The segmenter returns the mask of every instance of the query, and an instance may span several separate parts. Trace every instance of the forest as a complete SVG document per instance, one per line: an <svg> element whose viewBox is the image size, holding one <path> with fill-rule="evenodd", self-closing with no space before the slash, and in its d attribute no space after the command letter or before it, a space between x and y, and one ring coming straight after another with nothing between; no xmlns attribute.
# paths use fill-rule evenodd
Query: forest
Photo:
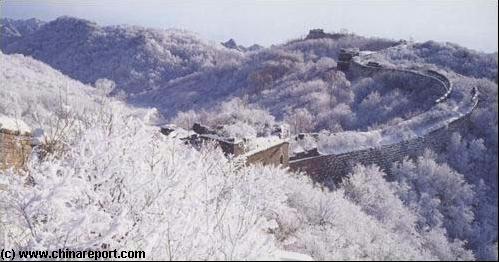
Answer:
<svg viewBox="0 0 499 262"><path fill-rule="evenodd" d="M93 22L71 17L61 17L52 21L2 19L0 45L0 119L15 119L31 127L36 146L24 169L0 169L0 205L0 246L22 250L67 248L76 250L113 248L144 250L149 259L174 260L249 260L278 257L282 251L304 254L315 260L498 260L497 222L498 119L497 54L482 53L453 44L432 41L417 43L367 37L347 33L338 38L309 39L302 37L268 47L249 48L210 42L188 31L154 29L135 26L100 26ZM392 163L390 180L379 166L355 164L351 174L333 187L318 183L305 174L280 166L245 165L242 160L225 156L215 144L207 143L200 151L176 139L162 135L159 127L168 122L189 131L196 122L212 127L222 126L222 133L230 137L247 138L268 135L268 128L276 124L289 126L291 134L315 133L319 138L290 142L293 151L316 147L325 154L342 147L354 147L364 144L376 146L376 130L391 127L424 113L434 106L435 99L416 81L390 73L356 78L336 69L340 50L346 48L377 52L373 56L385 66L443 72L452 81L456 94L464 94L473 88L478 90L479 103L470 115L472 125L453 134L444 152L434 152L430 147L420 156ZM467 99L458 95L450 108ZM399 130L401 137L412 130Z"/></svg>

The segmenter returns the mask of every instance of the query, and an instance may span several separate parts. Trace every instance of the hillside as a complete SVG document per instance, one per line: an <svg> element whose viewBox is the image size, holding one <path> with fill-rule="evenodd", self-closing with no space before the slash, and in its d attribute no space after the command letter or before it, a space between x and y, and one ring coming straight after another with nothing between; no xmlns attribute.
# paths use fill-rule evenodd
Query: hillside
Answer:
<svg viewBox="0 0 499 262"><path fill-rule="evenodd" d="M151 89L166 83L170 80L187 75L209 67L223 67L225 63L235 63L241 58L238 52L204 42L192 34L177 30L163 30L149 29L132 26L119 26L101 27L90 21L68 17L62 17L42 25L37 30L23 33L23 37L17 38L5 38L1 47L4 53L19 53L33 57L46 63L75 79L87 84L93 84L98 78L108 78L116 82L119 89L129 94ZM29 22L15 21L16 30ZM3 24L12 20L3 20Z"/></svg>
<svg viewBox="0 0 499 262"><path fill-rule="evenodd" d="M31 34L36 31L46 23L34 18L26 20L17 20L6 18L0 18L0 33L2 37L0 39L0 44L2 47L21 39L23 37Z"/></svg>
<svg viewBox="0 0 499 262"><path fill-rule="evenodd" d="M416 43L313 30L305 37L266 47L243 47L232 40L222 43L210 43L189 32L128 26L100 26L90 21L69 17L61 17L52 21L2 19L0 63L0 125L14 127L17 120L33 132L32 151L21 169L0 169L0 229L7 236L0 239L0 246L25 250L63 248L78 250L111 247L124 250L145 250L148 259L177 260L230 260L281 259L286 255L318 260L497 260L497 190L498 120L497 55L478 52L452 44L432 42ZM314 149L316 154L292 161L273 165L246 162L247 155L224 154L221 144L193 140L203 135L259 144L270 143L269 136L285 146L289 157ZM195 122L214 132L190 136ZM175 128L186 137L167 136L159 126ZM275 127L289 130L290 135L274 136ZM308 169L295 169L299 160L308 161ZM347 63L344 56L353 52Z"/></svg>
<svg viewBox="0 0 499 262"><path fill-rule="evenodd" d="M484 53L473 50L451 43L441 43L433 41L428 41L423 43L417 43L402 52L387 52L387 56L396 60L409 60L424 63L428 63L436 65L440 67L447 68L461 74L477 78L485 78L497 82L498 58L497 53Z"/></svg>
<svg viewBox="0 0 499 262"><path fill-rule="evenodd" d="M136 248L144 251L151 258L196 259L221 259L230 260L293 257L297 256L282 250L297 252L319 259L401 258L428 259L471 259L474 254L464 249L461 242L447 241L442 227L436 225L431 235L416 226L418 214L402 205L394 190L382 191L385 200L394 202L395 206L377 206L376 210L386 212L382 217L373 216L366 202L358 202L358 198L379 197L376 190L372 196L362 194L369 183L357 182L367 178L377 180L372 184L388 188L389 184L382 178L383 174L375 168L363 169L359 167L352 179L345 182L346 191L331 192L317 187L305 176L298 176L280 168L256 166L245 167L224 157L219 150L211 147L198 151L160 134L157 128L149 124L155 110L137 110L106 96L110 89L108 84L99 82L96 89L73 80L40 62L20 55L5 55L0 53L1 71L0 78L1 114L21 119L45 132L39 150L46 150L54 141L62 145L54 151L46 152L42 158L33 157L19 175L15 170L0 171L0 183L5 185L6 190L0 190L0 218L0 227L10 238L0 240L0 245L8 245L14 238L18 246L28 249L38 247L62 247L61 237L65 239L64 246L71 249L96 248L109 244L116 248ZM57 123L69 123L71 127L58 134ZM324 247L316 248L318 242ZM428 251L427 245L435 247Z"/></svg>
<svg viewBox="0 0 499 262"><path fill-rule="evenodd" d="M445 67L463 73L462 67L476 65L473 72L466 69L474 76L484 76L492 78L497 70L497 59L492 59L493 55L482 54L452 45L426 44L414 44L402 51L388 47L396 46L404 42L375 38L368 38L350 34L314 35L282 44L247 52L234 51L235 41L220 44L208 43L187 32L144 28L132 26L114 26L102 27L89 21L68 17L62 17L49 23L38 22L38 29L21 30L34 22L5 20L6 27L22 32L23 37L11 39L6 38L1 47L5 53L21 53L41 60L71 77L85 83L93 84L98 78L106 78L114 81L117 87L112 93L128 98L128 102L141 107L156 107L165 118L170 119L182 111L195 110L210 110L214 107L235 98L242 99L251 106L266 110L279 121L302 115L311 117L311 125L301 131L338 130L363 130L396 122L419 113L427 107L423 103L429 99L409 93L396 82L388 83L379 79L347 79L344 74L335 70L339 52L343 48L357 48L361 50L380 51L388 57L413 66L428 64ZM387 104L385 108L373 113L372 103ZM377 115L373 119L365 115Z"/></svg>
<svg viewBox="0 0 499 262"><path fill-rule="evenodd" d="M462 66L476 65L471 75L493 78L497 68L497 60L491 55L482 54L453 45L425 44L416 44L402 51L388 48L404 43L385 39L363 37L351 34L313 34L306 38L293 40L283 44L248 52L237 51L235 41L218 44L205 42L190 33L174 30L151 29L132 26L114 26L102 27L89 21L68 17L62 17L48 23L25 21L4 20L2 27L21 32L22 37L5 39L1 47L5 53L21 53L41 60L71 77L85 83L93 84L98 78L106 78L114 81L117 88L112 92L126 98L134 105L145 107L156 107L165 118L174 118L180 111L197 110L207 110L235 98L242 99L251 106L265 109L275 118L280 121L299 115L311 115L311 127L299 131L340 130L366 130L373 127L396 122L419 113L427 107L423 103L428 100L423 97L416 97L396 83L387 83L378 79L366 80L347 79L344 74L335 70L339 52L343 48L357 48L361 50L380 51L389 57L411 65L432 64L463 72ZM376 113L376 118L364 117L373 111L368 105L375 102L389 105L384 109Z"/></svg>

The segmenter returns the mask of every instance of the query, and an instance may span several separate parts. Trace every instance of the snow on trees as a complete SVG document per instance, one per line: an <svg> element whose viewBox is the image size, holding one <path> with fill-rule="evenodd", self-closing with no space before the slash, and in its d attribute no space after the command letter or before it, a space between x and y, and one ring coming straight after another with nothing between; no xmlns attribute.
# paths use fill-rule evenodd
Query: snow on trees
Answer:
<svg viewBox="0 0 499 262"><path fill-rule="evenodd" d="M21 119L36 131L39 149L23 170L0 170L0 231L6 236L0 239L1 247L21 249L85 248L102 249L109 248L146 250L147 258L177 260L247 260L280 256L284 250L307 255L300 258L344 260L424 260L497 259L497 82L497 56L468 50L455 45L429 42L392 48L397 42L348 34L336 39L301 39L249 52L240 52L202 41L189 32L122 26L101 27L89 21L64 17L48 23L33 21L22 30L21 22L6 21L9 28L19 27L1 48L5 52L32 55L58 69L61 73L40 62L22 55L0 55L0 128L13 125L11 119ZM252 137L268 134L274 125L289 124L293 133L318 132L318 141L309 137L291 146L293 151L301 151L317 146L322 153L342 153L354 148L379 146L380 134L373 129L400 122L425 111L430 101L412 82L394 73L355 79L336 69L339 49L380 50L375 56L386 65L451 69L465 76L449 73L451 78L459 80L456 89L477 88L481 101L471 115L470 129L453 134L445 151L438 155L428 152L416 159L408 159L394 164L389 178L375 166L356 166L350 176L333 191L315 184L303 175L274 167L248 166L224 157L223 153L209 145L198 151L173 138L163 136L153 124L168 120L188 130L196 122L220 128L221 133L236 138ZM62 49L57 42L64 38L71 44ZM415 130L395 130L403 137Z"/></svg>

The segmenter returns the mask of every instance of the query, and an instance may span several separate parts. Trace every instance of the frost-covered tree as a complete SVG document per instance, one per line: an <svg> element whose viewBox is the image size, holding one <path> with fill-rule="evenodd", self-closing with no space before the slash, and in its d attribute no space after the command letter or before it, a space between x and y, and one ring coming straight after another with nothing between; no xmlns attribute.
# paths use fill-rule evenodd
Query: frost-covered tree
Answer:
<svg viewBox="0 0 499 262"><path fill-rule="evenodd" d="M170 30L148 29L135 26L112 26L102 27L90 21L71 17L60 17L55 20L44 24L18 38L10 39L2 42L0 47L4 53L19 53L31 56L48 64L66 74L87 84L93 83L100 78L105 78L115 81L118 88L131 94L158 87L171 79L188 75L204 68L234 64L240 60L241 56L238 52L200 40L197 36L181 30ZM62 39L67 44L61 44ZM2 25L7 21L2 20Z"/></svg>
<svg viewBox="0 0 499 262"><path fill-rule="evenodd" d="M346 197L360 206L368 215L372 216L385 225L388 229L401 235L416 249L420 249L424 250L427 245L433 247L426 250L433 256L445 260L465 260L474 258L472 252L466 250L462 241L456 240L447 240L446 235L446 231L439 226L435 226L430 228L420 226L419 221L420 217L413 205L407 205L400 196L399 191L400 185L396 182L388 182L385 177L386 175L375 166L366 167L357 165L348 179L342 183L342 188L345 192Z"/></svg>
<svg viewBox="0 0 499 262"><path fill-rule="evenodd" d="M286 43L247 52L205 42L193 34L176 30L162 30L125 26L101 27L89 21L64 17L48 23L2 21L2 51L9 53L18 52L35 57L83 83L95 83L92 87L71 79L43 63L21 55L0 55L0 114L23 120L34 128L38 145L25 170L0 170L0 181L8 190L0 190L0 231L5 235L0 245L18 249L89 248L97 249L114 248L145 250L150 259L188 260L248 260L277 255L282 249L307 254L315 259L356 260L420 260L497 259L497 57L448 44L432 42L395 46L398 42L341 33L332 38L292 40ZM477 87L480 102L471 114L467 127L452 135L446 149L437 156L427 153L420 157L395 164L389 178L376 167L357 166L334 192L314 184L306 177L277 167L245 166L242 159L226 157L209 143L198 151L184 145L182 141L162 136L154 125L160 117L156 106L164 117L189 130L195 121L211 126L224 135L240 138L269 134L275 124L289 123L294 133L320 131L318 141L312 136L290 146L296 152L317 146L322 154L337 154L381 145L382 138L403 139L415 133L411 128L380 132L379 128L396 124L433 107L436 93L423 81L411 81L403 74L381 74L357 79L336 69L339 49L348 47L380 51L373 56L390 66L424 69L446 69L453 84L455 101L438 105L439 109L451 110L466 99L472 87Z"/></svg>
<svg viewBox="0 0 499 262"><path fill-rule="evenodd" d="M313 130L313 118L311 114L309 113L307 109L297 109L286 116L285 121L290 125L291 129L291 130L294 134L311 131Z"/></svg>
<svg viewBox="0 0 499 262"><path fill-rule="evenodd" d="M419 222L420 226L429 228L442 226L447 230L449 237L465 240L470 234L472 230L471 226L474 219L473 206L475 203L475 192L472 185L467 182L462 174L458 173L445 164L439 164L434 160L436 156L427 150L424 155L418 158L416 162L407 159L400 163L395 165L392 170L393 176L400 185L397 193L406 204L416 209L420 216Z"/></svg>
<svg viewBox="0 0 499 262"><path fill-rule="evenodd" d="M195 111L191 110L188 111L184 112L178 112L177 116L173 119L172 118L172 123L176 124L176 125L185 129L189 130L193 127L194 123L199 122L201 118L197 115Z"/></svg>

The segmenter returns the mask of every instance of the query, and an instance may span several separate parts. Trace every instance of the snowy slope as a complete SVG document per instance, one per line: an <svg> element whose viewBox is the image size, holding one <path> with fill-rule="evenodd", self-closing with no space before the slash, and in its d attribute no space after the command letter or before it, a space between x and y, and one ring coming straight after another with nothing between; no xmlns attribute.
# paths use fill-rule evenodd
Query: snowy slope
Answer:
<svg viewBox="0 0 499 262"><path fill-rule="evenodd" d="M279 120L291 117L301 110L313 117L309 131L323 129L348 130L383 124L395 117L404 117L419 111L420 100L410 104L404 91L386 92L378 85L372 88L373 95L359 94L342 73L334 70L339 50L346 47L356 47L362 50L380 50L398 44L392 40L345 35L337 39L299 39L255 51L243 52L201 40L191 33L175 30L150 29L131 26L120 26L102 27L89 21L68 17L61 17L42 26L37 30L1 48L7 53L20 53L31 56L48 64L73 78L85 83L93 83L100 78L107 78L116 82L115 94L122 90L121 97L128 96L128 102L136 106L157 108L167 119L176 116L179 111L196 110L208 110L234 98L240 98L255 106L261 107ZM364 108L358 108L365 98L389 105L385 111L376 113L379 117L371 121L362 118ZM361 115L357 121L355 114ZM366 89L363 85L359 90Z"/></svg>
<svg viewBox="0 0 499 262"><path fill-rule="evenodd" d="M133 26L118 26L102 27L92 22L86 20L68 17L61 17L55 20L45 24L37 30L14 41L5 40L1 46L4 53L20 53L31 56L48 64L73 78L85 83L93 83L100 78L108 78L114 80L119 88L129 93L133 93L155 87L175 78L187 75L207 67L220 66L228 61L240 59L239 51L230 50L218 44L212 44L201 40L193 34L177 30L169 30L149 29Z"/></svg>
<svg viewBox="0 0 499 262"><path fill-rule="evenodd" d="M240 52L222 44L203 41L193 34L186 31L154 29L131 26L115 26L103 27L89 21L70 17L62 17L45 24L26 21L2 20L2 28L22 32L22 39L2 41L1 48L6 53L20 53L31 56L48 64L73 78L85 83L93 83L100 78L107 78L116 82L117 88L114 93L122 90L130 103L145 107L156 107L167 118L175 116L178 111L195 110L208 110L235 97L242 98L268 111L279 120L304 107L314 118L314 129L366 129L370 126L384 124L397 117L404 118L419 112L420 101L411 102L403 92L357 95L352 102L349 82L340 74L332 74L330 69L335 67L339 49L354 47L363 50L377 50L388 57L414 63L429 63L446 66L459 72L470 71L472 75L494 77L497 71L497 60L494 56L464 49L455 45L431 42L413 45L410 49L393 52L387 48L400 43L389 39L371 38L348 34L336 39L299 39L249 52ZM373 114L378 116L375 121L364 120L361 104L364 97L366 104L377 102L389 105L387 110ZM23 24L37 24L29 30L21 30ZM347 115L358 115L359 119L348 119Z"/></svg>
<svg viewBox="0 0 499 262"><path fill-rule="evenodd" d="M286 169L257 166L245 167L226 159L221 152L209 147L196 151L177 140L164 137L149 123L155 118L155 110L136 109L107 95L112 84L102 80L96 89L72 79L44 63L22 55L6 55L0 52L0 115L23 120L33 128L44 128L48 136L62 118L77 121L61 142L65 146L61 152L40 160L33 157L27 165L24 176L14 175L14 170L0 171L1 182L7 190L0 190L0 228L7 232L0 245L17 244L16 248L31 249L67 248L76 249L99 248L105 244L116 248L144 250L150 259L191 260L248 260L270 257L275 258L333 260L471 260L474 255L465 242L471 237L453 238L451 234L470 232L486 239L481 246L497 250L497 224L475 227L472 208L484 203L474 199L474 185L468 184L463 175L426 155L413 162L408 160L399 166L397 181L388 182L376 167L357 167L336 192L318 188L305 176L289 173ZM320 121L345 124L355 113L356 105L364 112L371 112L369 118L388 108L399 108L408 104L391 104L404 95L388 93L388 89L370 78L364 83L350 83L341 73L330 74L339 48L353 45L375 50L390 45L390 41L368 40L354 36L338 41L326 39L293 41L280 46L244 54L203 44L177 32L158 32L142 28L118 27L103 28L89 22L70 18L60 18L29 34L8 48L19 48L74 77L91 84L101 77L116 79L118 87L132 95L129 101L146 106L157 105L165 112L173 114L180 109L210 109L219 104L223 109L213 111L216 119L237 119L260 126L273 122L273 117L256 106L264 107L277 116L287 115L288 110L306 109L313 113L299 112L303 126L319 125ZM219 102L238 96L225 111ZM354 143L369 144L363 137ZM231 128L243 129L236 123Z"/></svg>
<svg viewBox="0 0 499 262"><path fill-rule="evenodd" d="M31 132L31 128L23 121L19 119L14 118L5 116L0 114L0 129L4 129L12 131L18 131L21 133L27 133Z"/></svg>
<svg viewBox="0 0 499 262"><path fill-rule="evenodd" d="M23 37L32 33L39 29L45 22L34 18L26 20L17 20L6 18L2 18L0 21L0 32L1 36L0 41L0 46L5 46L8 44L16 41Z"/></svg>
<svg viewBox="0 0 499 262"><path fill-rule="evenodd" d="M54 119L65 114L71 113L71 117L81 120L87 115L93 115L100 110L102 102L106 99L104 94L100 90L72 79L47 65L34 59L20 55L7 55L0 52L0 115L18 119L25 121L32 129L40 128L49 129L55 124ZM143 115L147 114L147 110L134 109L123 103L115 101L123 111L136 115Z"/></svg>
<svg viewBox="0 0 499 262"><path fill-rule="evenodd" d="M245 167L224 157L221 151L208 147L199 152L176 140L165 137L147 123L151 110L135 110L95 89L71 79L41 62L19 55L0 54L0 113L21 118L32 125L38 125L46 129L48 135L56 122L74 118L78 123L61 141L66 147L43 159L31 158L23 175L14 174L14 170L0 171L2 187L7 190L0 190L0 226L7 234L7 239L0 239L0 246L12 243L25 249L64 247L73 249L98 248L105 244L120 249L144 250L150 259L201 260L249 260L271 257L277 259L359 259L363 258L378 259L386 257L400 259L409 257L417 259L455 258L443 233L436 233L440 245L429 252L423 248L435 241L421 232L416 232L416 225L410 220L413 212L405 208L388 216L392 220L409 219L405 230L393 227L391 220L378 220L348 199L342 192L330 192L315 187L307 177L290 174L284 168L255 166ZM460 257L472 258L459 245ZM282 250L303 254L289 253Z"/></svg>

